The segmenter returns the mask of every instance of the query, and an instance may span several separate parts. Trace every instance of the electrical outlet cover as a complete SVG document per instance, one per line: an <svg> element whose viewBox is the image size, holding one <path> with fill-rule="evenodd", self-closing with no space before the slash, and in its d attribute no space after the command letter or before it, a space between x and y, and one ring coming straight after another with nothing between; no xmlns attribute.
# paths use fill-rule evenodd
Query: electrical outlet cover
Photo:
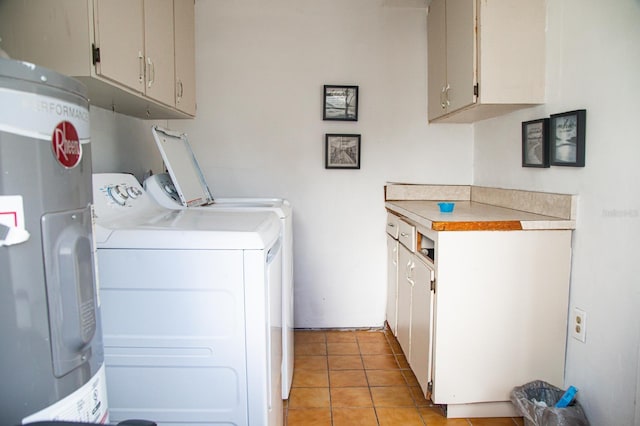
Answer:
<svg viewBox="0 0 640 426"><path fill-rule="evenodd" d="M570 324L571 324L571 329L572 337L584 343L586 340L586 322L587 316L586 312L578 308L574 308Z"/></svg>

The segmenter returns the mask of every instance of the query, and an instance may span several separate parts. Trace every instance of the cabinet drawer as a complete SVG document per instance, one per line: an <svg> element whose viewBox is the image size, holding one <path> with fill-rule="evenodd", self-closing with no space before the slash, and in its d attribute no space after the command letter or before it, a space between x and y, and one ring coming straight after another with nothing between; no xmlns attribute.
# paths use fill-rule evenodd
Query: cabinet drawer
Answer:
<svg viewBox="0 0 640 426"><path fill-rule="evenodd" d="M399 217L388 212L387 217L386 232L392 237L395 239L398 239L399 231L398 232L399 226L399 221L400 221Z"/></svg>
<svg viewBox="0 0 640 426"><path fill-rule="evenodd" d="M398 226L399 234L398 238L401 243L408 249L412 252L415 252L416 244L416 231L414 226L406 222L399 218L398 222Z"/></svg>

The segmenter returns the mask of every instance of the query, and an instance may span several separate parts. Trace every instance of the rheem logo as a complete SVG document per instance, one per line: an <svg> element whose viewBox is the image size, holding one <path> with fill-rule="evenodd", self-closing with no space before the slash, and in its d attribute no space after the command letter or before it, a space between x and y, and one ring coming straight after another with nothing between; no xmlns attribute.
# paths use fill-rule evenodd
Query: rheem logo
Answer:
<svg viewBox="0 0 640 426"><path fill-rule="evenodd" d="M77 132L73 124L67 121L62 121L55 127L52 137L52 147L54 155L58 162L65 168L73 168L78 165L81 159L82 151Z"/></svg>

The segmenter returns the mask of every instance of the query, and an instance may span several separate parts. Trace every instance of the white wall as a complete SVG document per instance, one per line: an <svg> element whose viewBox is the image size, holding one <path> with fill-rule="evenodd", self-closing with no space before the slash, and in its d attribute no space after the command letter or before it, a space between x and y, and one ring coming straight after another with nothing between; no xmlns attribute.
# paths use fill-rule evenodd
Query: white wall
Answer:
<svg viewBox="0 0 640 426"><path fill-rule="evenodd" d="M162 171L162 159L156 146L151 133L151 125L156 124L166 125L167 121L160 121L142 120L116 113L98 107L90 106L91 132L92 166L94 173L120 172L133 173L140 181L145 173L151 170L155 173Z"/></svg>
<svg viewBox="0 0 640 426"><path fill-rule="evenodd" d="M572 384L579 388L579 396L592 425L640 425L640 417L636 417L639 357L640 325L637 314L640 310L640 264L635 258L640 230L639 166L640 148L638 101L640 94L640 2L636 0L605 2L594 0L547 0L547 101L545 105L474 125L474 184L579 194L578 223L575 231L570 305L587 311L586 343L568 338L565 386ZM521 122L579 108L587 109L586 150L586 168L553 167L546 169L521 168Z"/></svg>
<svg viewBox="0 0 640 426"><path fill-rule="evenodd" d="M383 187L386 181L470 184L472 163L472 127L468 125L429 126L426 122L426 27L425 2L418 0L254 0L196 1L196 34L197 118L192 121L170 121L171 128L186 131L214 196L272 196L290 199L294 209L295 327L367 327L383 325L386 296L386 256ZM322 121L322 89L324 84L354 84L360 87L359 122ZM361 170L328 170L324 168L324 133L357 133L362 135Z"/></svg>

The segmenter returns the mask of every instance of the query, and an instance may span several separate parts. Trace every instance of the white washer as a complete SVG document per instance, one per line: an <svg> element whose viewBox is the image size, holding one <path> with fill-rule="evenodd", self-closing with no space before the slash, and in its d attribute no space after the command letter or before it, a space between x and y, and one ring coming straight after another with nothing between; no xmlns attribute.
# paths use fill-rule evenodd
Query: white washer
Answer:
<svg viewBox="0 0 640 426"><path fill-rule="evenodd" d="M281 370L282 345L280 221L273 212L213 212L165 209L152 201L133 176L124 174L93 174L99 289L102 311L108 397L111 421L135 418L149 419L166 426L214 424L255 425L282 425Z"/></svg>
<svg viewBox="0 0 640 426"><path fill-rule="evenodd" d="M144 186L148 193L161 205L171 209L183 208L212 210L235 210L272 211L279 216L282 226L282 241L283 276L282 289L283 334L282 393L283 399L288 399L292 383L294 364L294 349L293 240L292 207L288 201L280 198L218 198L214 200L202 172L189 144L186 134L174 132L157 126L152 126L152 133L169 173L157 174L145 179Z"/></svg>

